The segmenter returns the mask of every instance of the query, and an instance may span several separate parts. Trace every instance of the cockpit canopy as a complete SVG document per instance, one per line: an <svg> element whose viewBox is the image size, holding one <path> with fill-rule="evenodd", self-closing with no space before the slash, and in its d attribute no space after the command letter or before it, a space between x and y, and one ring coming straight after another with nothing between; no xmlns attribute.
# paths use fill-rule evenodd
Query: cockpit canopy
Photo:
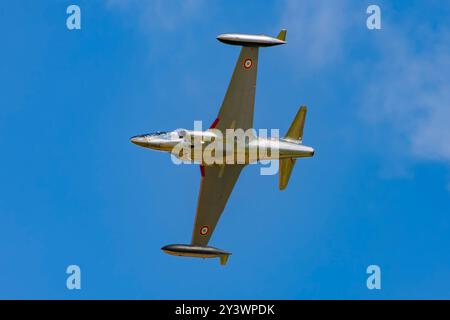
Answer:
<svg viewBox="0 0 450 320"><path fill-rule="evenodd" d="M177 130L169 132L165 131L158 131L141 135L142 136L154 137L156 138L170 140L180 139L184 139L187 135L187 130L183 129L177 129Z"/></svg>
<svg viewBox="0 0 450 320"><path fill-rule="evenodd" d="M166 134L169 132L163 131L158 131L154 132L146 134L148 136L157 136Z"/></svg>
<svg viewBox="0 0 450 320"><path fill-rule="evenodd" d="M183 129L178 129L174 131L178 136L178 138L183 139L188 135L188 134L187 130Z"/></svg>

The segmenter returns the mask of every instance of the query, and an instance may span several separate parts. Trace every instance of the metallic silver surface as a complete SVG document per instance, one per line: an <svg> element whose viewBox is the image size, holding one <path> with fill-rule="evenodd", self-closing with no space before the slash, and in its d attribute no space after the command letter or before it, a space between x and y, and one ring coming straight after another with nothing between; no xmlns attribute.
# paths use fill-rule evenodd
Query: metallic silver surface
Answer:
<svg viewBox="0 0 450 320"><path fill-rule="evenodd" d="M181 256L201 258L219 258L222 265L226 264L228 257L232 254L223 250L216 248L208 246L200 246L180 244L173 244L171 245L167 245L161 248L162 251L168 254L176 256Z"/></svg>
<svg viewBox="0 0 450 320"><path fill-rule="evenodd" d="M222 34L216 37L218 40L224 43L232 45L245 46L266 47L279 45L286 44L286 41L280 40L280 39L264 35L240 34Z"/></svg>
<svg viewBox="0 0 450 320"><path fill-rule="evenodd" d="M192 238L190 245L169 245L162 248L164 252L172 255L207 258L220 257L221 264L225 264L230 253L207 246L242 170L246 164L261 160L280 160L279 183L280 190L285 190L297 158L312 157L315 149L302 144L304 124L306 117L306 107L301 107L293 121L285 137L280 139L256 137L253 133L249 135L240 149L235 147L235 140L226 135L227 129L253 129L254 104L256 88L259 47L275 46L285 43L286 30L281 30L276 38L263 35L233 34L223 34L217 37L220 41L230 44L243 46L235 66L234 71L218 115L211 128L205 131L196 131L181 129L168 132L159 132L135 136L129 139L132 143L145 148L168 152L183 160L195 161L201 164L201 182ZM220 159L230 153L233 159L243 159L243 163L228 163L225 158L221 163L208 163L204 152L213 141L223 143L223 153L218 153ZM181 145L183 148L181 153L175 152ZM259 152L262 150L272 150L267 153ZM200 148L200 152L195 152L197 147ZM231 144L225 143L231 140ZM197 145L193 142L198 140Z"/></svg>

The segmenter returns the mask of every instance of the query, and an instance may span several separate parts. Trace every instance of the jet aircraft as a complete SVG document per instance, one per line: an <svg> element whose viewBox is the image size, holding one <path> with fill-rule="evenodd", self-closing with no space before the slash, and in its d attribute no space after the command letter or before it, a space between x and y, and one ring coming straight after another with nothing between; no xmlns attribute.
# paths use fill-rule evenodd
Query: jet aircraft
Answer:
<svg viewBox="0 0 450 320"><path fill-rule="evenodd" d="M139 146L170 153L180 159L200 163L201 182L192 238L190 244L174 244L165 246L161 249L166 253L177 256L184 256L206 258L219 257L221 265L225 265L231 253L208 245L208 244L235 184L242 170L247 164L263 160L279 160L279 189L283 191L286 187L297 158L310 157L314 156L314 148L302 144L306 110L305 106L301 106L284 138L265 138L250 134L239 149L237 140L226 135L227 130L253 130L253 119L259 48L275 46L285 44L286 30L282 29L277 37L262 35L240 34L221 34L216 38L225 44L241 46L241 51L236 63L232 77L217 117L209 129L205 131L179 129L172 131L138 135L131 138L131 142ZM204 151L214 141L223 142L223 149L213 155L220 160L228 152L232 154L232 161L216 161L212 163L206 161ZM276 151L264 153L258 152L262 149ZM197 146L199 146L200 152L195 152Z"/></svg>

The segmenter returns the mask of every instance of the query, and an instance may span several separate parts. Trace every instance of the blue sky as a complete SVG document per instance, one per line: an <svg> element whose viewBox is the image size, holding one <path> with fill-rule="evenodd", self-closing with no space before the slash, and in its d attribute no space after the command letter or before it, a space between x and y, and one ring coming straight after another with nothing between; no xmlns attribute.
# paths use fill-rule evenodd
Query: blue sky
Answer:
<svg viewBox="0 0 450 320"><path fill-rule="evenodd" d="M5 2L0 13L0 27L3 45L0 54L0 126L2 155L0 159L0 298L124 298L211 299L218 298L297 299L350 298L361 299L403 298L450 298L450 142L450 55L449 4L445 1L376 1L382 12L382 30L370 31L366 27L368 1L183 1L28 1ZM226 267L221 267L217 260L186 259L164 255L159 248L168 243L185 243L190 240L200 180L199 166L174 166L169 156L136 147L128 141L130 136L145 132L192 126L194 120L213 122L223 98L239 49L219 43L215 38L219 33L236 32L276 34L282 26L288 28L287 46L261 49L255 110L256 128L278 128L284 133L301 103L309 106L304 142L317 150L314 158L298 161L287 190L278 192L278 176L260 176L257 165L245 168L210 243L233 253ZM81 6L82 30L67 31L65 8L72 3ZM72 263L81 266L82 290L67 291L65 268ZM366 268L373 263L382 267L382 290L366 289Z"/></svg>

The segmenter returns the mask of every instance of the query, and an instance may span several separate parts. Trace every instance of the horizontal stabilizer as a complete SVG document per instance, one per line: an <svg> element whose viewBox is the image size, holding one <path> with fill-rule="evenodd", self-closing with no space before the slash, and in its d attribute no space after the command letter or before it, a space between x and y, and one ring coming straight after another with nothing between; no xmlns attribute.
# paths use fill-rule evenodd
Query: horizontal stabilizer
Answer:
<svg viewBox="0 0 450 320"><path fill-rule="evenodd" d="M284 139L289 140L296 143L301 143L303 138L303 132L306 116L307 109L306 106L301 106L294 119L284 138ZM285 159L280 159L279 174L279 189L283 190L287 187L294 165L295 167L296 160L292 158ZM314 149L310 149L312 150L311 157L314 153Z"/></svg>
<svg viewBox="0 0 450 320"><path fill-rule="evenodd" d="M287 186L294 166L297 160L290 158L287 159L280 159L279 174L279 188L280 190L284 190Z"/></svg>
<svg viewBox="0 0 450 320"><path fill-rule="evenodd" d="M303 138L303 132L306 116L307 109L306 106L301 106L301 107L295 117L289 129L284 138L289 140L293 140L301 142Z"/></svg>

